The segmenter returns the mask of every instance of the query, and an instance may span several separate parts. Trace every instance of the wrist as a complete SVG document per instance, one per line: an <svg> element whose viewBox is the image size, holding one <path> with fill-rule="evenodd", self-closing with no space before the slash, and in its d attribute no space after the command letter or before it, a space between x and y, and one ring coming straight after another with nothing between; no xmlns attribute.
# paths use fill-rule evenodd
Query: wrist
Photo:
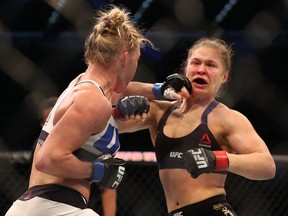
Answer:
<svg viewBox="0 0 288 216"><path fill-rule="evenodd" d="M163 97L162 93L162 89L163 83L154 83L152 89L152 91L155 97L155 99L162 99Z"/></svg>
<svg viewBox="0 0 288 216"><path fill-rule="evenodd" d="M90 178L88 180L92 182L99 182L103 179L105 170L105 167L103 162L99 161L98 162L97 160L92 162L92 174Z"/></svg>
<svg viewBox="0 0 288 216"><path fill-rule="evenodd" d="M117 119L122 119L123 117L117 107L116 107L114 108L113 109L113 117Z"/></svg>
<svg viewBox="0 0 288 216"><path fill-rule="evenodd" d="M222 150L223 151L213 151L214 156L215 154L216 162L215 167L215 171L227 171L229 166L229 159L227 154L226 151Z"/></svg>

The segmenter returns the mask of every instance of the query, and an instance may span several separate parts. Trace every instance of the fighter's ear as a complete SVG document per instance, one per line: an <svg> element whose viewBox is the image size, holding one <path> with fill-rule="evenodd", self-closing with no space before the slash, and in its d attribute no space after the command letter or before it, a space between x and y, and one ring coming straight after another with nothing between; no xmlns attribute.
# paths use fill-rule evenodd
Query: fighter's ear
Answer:
<svg viewBox="0 0 288 216"><path fill-rule="evenodd" d="M226 83L228 79L229 75L228 71L224 71L226 72L223 72L221 76L222 78L222 84Z"/></svg>
<svg viewBox="0 0 288 216"><path fill-rule="evenodd" d="M123 51L122 53L121 51L120 58L120 62L121 66L125 67L127 63L128 53L128 51Z"/></svg>

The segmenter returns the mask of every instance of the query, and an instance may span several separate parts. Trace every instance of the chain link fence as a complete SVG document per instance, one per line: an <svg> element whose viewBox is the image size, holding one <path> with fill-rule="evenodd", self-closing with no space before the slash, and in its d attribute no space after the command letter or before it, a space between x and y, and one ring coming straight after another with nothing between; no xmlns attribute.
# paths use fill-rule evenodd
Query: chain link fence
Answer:
<svg viewBox="0 0 288 216"><path fill-rule="evenodd" d="M165 199L158 175L158 169L152 154L131 153L123 155L127 161L126 176L118 190L117 207L117 216L165 216L166 210ZM230 202L238 214L242 216L284 216L288 215L288 157L282 156L274 156L277 166L277 171L276 176L273 180L265 181L252 181L236 175L229 173L226 184L228 202ZM29 152L8 152L0 154L0 215L3 216L15 199L24 192L27 188L30 169L30 159ZM91 198L89 205L102 215L100 192L98 188L93 187Z"/></svg>

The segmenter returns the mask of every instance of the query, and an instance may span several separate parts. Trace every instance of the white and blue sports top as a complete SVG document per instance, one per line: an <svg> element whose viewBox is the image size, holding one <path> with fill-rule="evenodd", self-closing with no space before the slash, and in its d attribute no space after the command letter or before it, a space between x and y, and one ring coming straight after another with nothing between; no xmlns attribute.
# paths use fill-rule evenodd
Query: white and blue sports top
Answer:
<svg viewBox="0 0 288 216"><path fill-rule="evenodd" d="M81 147L72 153L75 155L81 160L88 161L92 161L101 155L108 153L112 155L116 154L120 147L119 136L118 131L118 127L116 122L112 115L111 115L104 130L99 133L90 136ZM74 87L83 83L91 83L95 85L104 95L102 88L97 83L92 80L85 80L77 83L78 78L82 75L80 75L71 82L66 90L62 94L58 99L55 105L48 116L39 136L38 143L42 146L51 131L54 127L53 121L55 113L59 105L68 93L71 92Z"/></svg>

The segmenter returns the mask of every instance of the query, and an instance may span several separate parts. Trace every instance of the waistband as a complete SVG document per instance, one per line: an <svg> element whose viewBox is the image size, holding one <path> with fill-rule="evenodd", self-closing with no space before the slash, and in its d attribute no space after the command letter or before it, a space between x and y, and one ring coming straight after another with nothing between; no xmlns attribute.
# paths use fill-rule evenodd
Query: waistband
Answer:
<svg viewBox="0 0 288 216"><path fill-rule="evenodd" d="M44 185L39 185L31 187L18 198L19 200L26 201L31 199L37 196L38 197L44 198L49 200L66 204L82 209L88 208L87 201L79 192L73 189L61 185L53 184L46 184Z"/></svg>
<svg viewBox="0 0 288 216"><path fill-rule="evenodd" d="M227 203L226 196L224 194L218 195L217 195L204 200L199 202L188 205L172 211L167 215L170 216L178 215L177 213L178 213L182 212L179 215L189 215L190 212L193 212L193 214L197 215L201 213L201 215L204 215L207 211L207 213L211 213L213 210L214 212L213 207L218 204L225 204L225 206L227 206L232 209L230 205Z"/></svg>

